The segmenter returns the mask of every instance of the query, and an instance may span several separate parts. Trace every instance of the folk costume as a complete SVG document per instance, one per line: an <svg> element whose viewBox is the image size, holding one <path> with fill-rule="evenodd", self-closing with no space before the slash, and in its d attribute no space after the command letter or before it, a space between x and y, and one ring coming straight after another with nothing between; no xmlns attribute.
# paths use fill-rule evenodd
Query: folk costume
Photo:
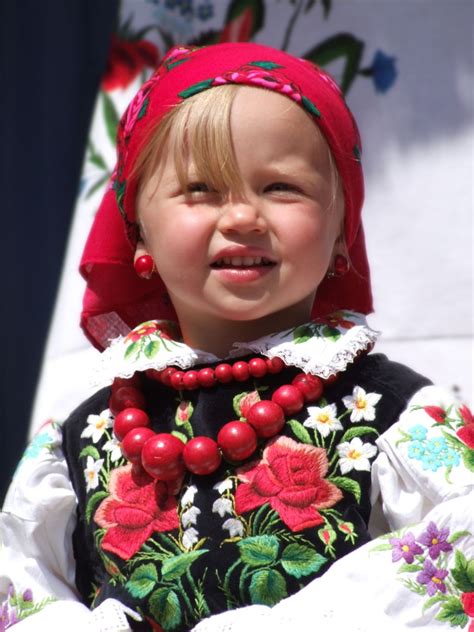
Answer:
<svg viewBox="0 0 474 632"><path fill-rule="evenodd" d="M474 611L472 526L465 508L472 484L474 424L470 412L409 369L370 352L377 336L364 320L372 308L369 273L360 218L363 193L359 134L337 87L326 73L285 53L253 44L224 44L210 48L173 50L131 103L119 125L117 169L88 239L81 267L87 283L82 325L91 342L104 350L96 378L104 387L77 409L63 425L51 423L37 436L21 463L1 514L0 592L5 594L0 630L17 624L19 632L42 629L237 631L265 626L272 630L341 629L350 621L353 630L467 628ZM352 268L343 276L327 278L318 289L311 322L249 342L236 343L225 359L191 348L181 341L159 275L150 280L137 279L132 267L136 236L134 163L155 123L174 105L196 93L227 83L245 84L278 91L303 107L318 125L330 146L342 181L345 203L345 239ZM212 468L189 459L175 478L155 478L134 462L118 439L118 395L123 379L139 391L139 406L151 420L147 431L189 444L197 437L217 438L221 454ZM257 430L257 443L241 459L220 433L230 424ZM250 420L261 403L269 402L284 415L270 432L268 415L260 422ZM300 392L301 401L294 406L282 392ZM388 524L382 527L380 507Z"/></svg>

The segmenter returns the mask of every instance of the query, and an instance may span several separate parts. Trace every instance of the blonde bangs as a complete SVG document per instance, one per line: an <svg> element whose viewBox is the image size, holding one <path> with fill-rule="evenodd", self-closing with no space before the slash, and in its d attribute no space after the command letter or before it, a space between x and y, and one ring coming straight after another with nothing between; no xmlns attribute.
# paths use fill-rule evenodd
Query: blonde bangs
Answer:
<svg viewBox="0 0 474 632"><path fill-rule="evenodd" d="M143 186L164 162L163 158L166 152L172 152L178 179L182 188L186 189L191 162L193 169L193 179L201 180L218 192L230 191L241 193L243 189L243 184L236 160L232 142L230 120L232 104L239 86L230 84L209 89L191 97L178 105L162 118L138 157L133 173L139 180L139 185Z"/></svg>

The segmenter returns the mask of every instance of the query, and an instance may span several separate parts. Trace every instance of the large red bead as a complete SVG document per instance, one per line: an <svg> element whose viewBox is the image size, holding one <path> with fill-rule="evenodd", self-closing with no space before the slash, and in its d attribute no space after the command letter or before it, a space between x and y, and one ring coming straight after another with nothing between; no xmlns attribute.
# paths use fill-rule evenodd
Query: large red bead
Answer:
<svg viewBox="0 0 474 632"><path fill-rule="evenodd" d="M245 381L249 379L250 375L249 367L247 362L243 361L236 361L232 367L232 372L233 376L236 381Z"/></svg>
<svg viewBox="0 0 474 632"><path fill-rule="evenodd" d="M232 366L226 363L221 364L217 365L214 371L215 377L219 382L223 383L227 383L233 380Z"/></svg>
<svg viewBox="0 0 474 632"><path fill-rule="evenodd" d="M181 390L183 388L183 384L184 372L182 371L177 370L172 374L170 378L170 382L171 386L177 390Z"/></svg>
<svg viewBox="0 0 474 632"><path fill-rule="evenodd" d="M276 374L282 371L285 366L285 364L283 360L282 360L278 357L274 357L274 358L266 360L267 368L268 368L268 372L272 374Z"/></svg>
<svg viewBox="0 0 474 632"><path fill-rule="evenodd" d="M261 358L253 358L248 362L248 366L249 370L251 376L256 378L265 376L268 372L268 368L265 360Z"/></svg>
<svg viewBox="0 0 474 632"><path fill-rule="evenodd" d="M272 401L280 405L286 415L297 413L304 407L304 397L301 391L296 387L292 385L283 385L274 392L272 396Z"/></svg>
<svg viewBox="0 0 474 632"><path fill-rule="evenodd" d="M114 432L119 441L121 441L129 431L136 428L145 427L150 426L150 420L148 414L143 410L136 408L126 408L119 413L115 418L113 426Z"/></svg>
<svg viewBox="0 0 474 632"><path fill-rule="evenodd" d="M155 434L149 427L141 427L129 431L125 436L121 443L122 454L133 464L137 465L141 464L141 455L144 444Z"/></svg>
<svg viewBox="0 0 474 632"><path fill-rule="evenodd" d="M145 399L141 391L134 387L122 386L112 393L109 402L109 407L113 415L115 416L126 408L136 408L145 409Z"/></svg>
<svg viewBox="0 0 474 632"><path fill-rule="evenodd" d="M177 370L176 368L172 367L166 367L161 373L161 381L164 385L169 386L171 385L171 377Z"/></svg>
<svg viewBox="0 0 474 632"><path fill-rule="evenodd" d="M184 445L182 441L170 433L155 434L147 441L143 447L141 458L143 467L150 475L159 480L164 481L173 480L183 475L185 468L183 460L183 455Z"/></svg>
<svg viewBox="0 0 474 632"><path fill-rule="evenodd" d="M199 436L190 440L185 446L183 452L183 460L188 470L197 475L207 475L212 473L218 469L222 459L217 443L211 438L203 436Z"/></svg>
<svg viewBox="0 0 474 632"><path fill-rule="evenodd" d="M204 368L198 371L198 380L200 385L204 387L211 387L215 385L215 381L214 370L210 368Z"/></svg>
<svg viewBox="0 0 474 632"><path fill-rule="evenodd" d="M258 436L264 438L268 438L274 436L281 430L285 423L285 416L282 407L273 401L263 400L252 405L248 411L246 417L247 421L255 430Z"/></svg>
<svg viewBox="0 0 474 632"><path fill-rule="evenodd" d="M184 373L183 380L183 385L185 389L189 390L193 390L199 387L198 371L193 370L189 370Z"/></svg>
<svg viewBox="0 0 474 632"><path fill-rule="evenodd" d="M313 402L319 399L323 392L323 385L322 381L319 377L304 373L300 373L292 380L292 384L298 388L302 393L306 402Z"/></svg>
<svg viewBox="0 0 474 632"><path fill-rule="evenodd" d="M257 436L253 428L247 423L240 421L232 421L225 424L218 433L217 442L226 459L233 461L239 461L248 458L255 450L257 446Z"/></svg>

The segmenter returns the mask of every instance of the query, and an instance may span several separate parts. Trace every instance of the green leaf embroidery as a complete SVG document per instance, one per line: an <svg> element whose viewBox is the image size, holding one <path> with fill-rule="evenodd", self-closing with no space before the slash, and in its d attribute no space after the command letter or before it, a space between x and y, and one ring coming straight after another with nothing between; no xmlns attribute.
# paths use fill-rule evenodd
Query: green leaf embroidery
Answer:
<svg viewBox="0 0 474 632"><path fill-rule="evenodd" d="M287 423L290 427L295 436L303 443L307 444L311 444L313 443L311 439L310 435L307 429L303 425L303 424L296 420L292 419L287 421Z"/></svg>
<svg viewBox="0 0 474 632"><path fill-rule="evenodd" d="M400 567L397 572L399 573L408 572L419 572L423 570L423 566L420 564L414 564L403 563Z"/></svg>
<svg viewBox="0 0 474 632"><path fill-rule="evenodd" d="M190 97L203 91L211 86L214 79L212 77L211 79L205 80L197 83L191 86L178 94L179 97L185 99Z"/></svg>
<svg viewBox="0 0 474 632"><path fill-rule="evenodd" d="M348 477L340 476L332 477L327 479L332 483L344 491L353 494L357 502L359 503L361 499L361 489L359 483Z"/></svg>
<svg viewBox="0 0 474 632"><path fill-rule="evenodd" d="M293 332L293 341L295 344L299 344L303 343L312 338L313 334L313 330L310 326L306 325L302 325L295 328Z"/></svg>
<svg viewBox="0 0 474 632"><path fill-rule="evenodd" d="M253 61L255 62L251 62L247 65L263 68L269 70L280 68L283 68L283 66L279 64L274 62L264 61Z"/></svg>
<svg viewBox="0 0 474 632"><path fill-rule="evenodd" d="M367 426L355 426L357 427L352 427L347 430L341 438L341 442L348 441L355 437L358 437L362 435L371 433L377 435L379 434L377 430L371 427Z"/></svg>
<svg viewBox="0 0 474 632"><path fill-rule="evenodd" d="M449 622L452 627L458 626L463 628L468 622L468 616L464 613L462 605L459 599L455 597L449 597L446 601L442 602L440 611L435 618L436 620Z"/></svg>
<svg viewBox="0 0 474 632"><path fill-rule="evenodd" d="M155 620L160 622L160 625L166 630L171 630L177 627L181 621L181 611L177 594L168 588L160 588L152 594L149 601L150 611Z"/></svg>
<svg viewBox="0 0 474 632"><path fill-rule="evenodd" d="M243 562L250 566L255 567L265 566L270 564L276 560L278 554L279 542L275 536L262 535L246 538L238 542L238 544L240 551L240 556Z"/></svg>
<svg viewBox="0 0 474 632"><path fill-rule="evenodd" d="M194 561L202 555L207 552L207 549L202 549L195 551L193 551L168 558L163 562L162 569L162 578L168 581L171 581L176 579L185 573Z"/></svg>
<svg viewBox="0 0 474 632"><path fill-rule="evenodd" d="M155 588L158 577L156 568L154 564L149 563L136 568L133 572L129 580L127 581L125 586L132 596L137 598L141 598L145 597Z"/></svg>
<svg viewBox="0 0 474 632"><path fill-rule="evenodd" d="M139 347L139 343L137 342L133 342L129 345L128 345L125 351L124 358L126 360L130 359L130 357L138 351Z"/></svg>
<svg viewBox="0 0 474 632"><path fill-rule="evenodd" d="M455 555L455 566L451 573L452 576L458 589L464 592L474 592L474 560L467 560L463 553L459 550L456 550Z"/></svg>
<svg viewBox="0 0 474 632"><path fill-rule="evenodd" d="M119 116L115 106L111 98L106 92L102 92L103 106L103 111L107 134L114 147L116 142L117 129L119 121Z"/></svg>
<svg viewBox="0 0 474 632"><path fill-rule="evenodd" d="M380 544L370 549L371 552L376 551L388 551L392 549L392 545L390 544Z"/></svg>
<svg viewBox="0 0 474 632"><path fill-rule="evenodd" d="M188 437L184 434L178 431L174 430L171 433L171 434L179 439L185 444L187 443L188 439Z"/></svg>
<svg viewBox="0 0 474 632"><path fill-rule="evenodd" d="M298 578L309 575L318 571L327 560L327 558L317 553L309 546L292 543L287 546L284 550L281 557L282 566L287 573L294 577Z"/></svg>
<svg viewBox="0 0 474 632"><path fill-rule="evenodd" d="M158 352L160 347L160 342L157 340L152 340L145 346L144 351L145 356L150 359L154 357Z"/></svg>
<svg viewBox="0 0 474 632"><path fill-rule="evenodd" d="M90 456L94 459L97 460L101 457L98 451L94 446L90 445L88 445L82 449L79 455L79 458Z"/></svg>
<svg viewBox="0 0 474 632"><path fill-rule="evenodd" d="M464 530L460 531L458 531L453 533L447 540L450 544L452 544L458 540L463 537L469 536L472 534L468 531Z"/></svg>
<svg viewBox="0 0 474 632"><path fill-rule="evenodd" d="M466 468L469 470L474 472L474 450L470 449L466 447L463 452L462 455L463 462Z"/></svg>
<svg viewBox="0 0 474 632"><path fill-rule="evenodd" d="M287 596L287 591L285 579L277 570L271 569L266 569L257 572L253 575L249 591L252 604L259 604L271 606L275 605L285 597Z"/></svg>
<svg viewBox="0 0 474 632"><path fill-rule="evenodd" d="M444 601L448 598L444 595L442 594L438 594L428 599L424 604L422 610L423 613L431 607L437 603L441 601Z"/></svg>
<svg viewBox="0 0 474 632"><path fill-rule="evenodd" d="M85 515L87 523L89 523L94 509L97 503L109 495L108 492L102 491L98 491L93 494L89 499L87 503L86 508Z"/></svg>

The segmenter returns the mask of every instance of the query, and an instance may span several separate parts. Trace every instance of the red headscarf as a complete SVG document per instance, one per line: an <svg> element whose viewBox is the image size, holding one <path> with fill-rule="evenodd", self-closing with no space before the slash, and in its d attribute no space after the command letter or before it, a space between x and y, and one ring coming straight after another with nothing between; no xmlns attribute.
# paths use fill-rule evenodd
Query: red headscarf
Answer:
<svg viewBox="0 0 474 632"><path fill-rule="evenodd" d="M87 336L96 347L104 348L112 338L149 319L177 319L160 277L156 275L150 280L139 279L134 270L133 261L138 232L135 220L135 200L138 182L132 175L136 159L158 121L173 107L194 94L225 83L242 84L273 90L287 96L308 112L322 132L332 152L342 181L345 203L345 238L351 263L350 271L342 277L325 278L318 288L313 309L313 317L342 309L350 309L364 313L372 312L372 302L369 271L360 214L363 200L363 176L360 161L361 144L358 129L339 89L329 75L311 63L275 49L252 43L227 43L200 48L176 48L170 51L156 71L135 96L120 121L117 139L118 160L111 184L103 199L90 232L79 269L87 282L81 324Z"/></svg>

